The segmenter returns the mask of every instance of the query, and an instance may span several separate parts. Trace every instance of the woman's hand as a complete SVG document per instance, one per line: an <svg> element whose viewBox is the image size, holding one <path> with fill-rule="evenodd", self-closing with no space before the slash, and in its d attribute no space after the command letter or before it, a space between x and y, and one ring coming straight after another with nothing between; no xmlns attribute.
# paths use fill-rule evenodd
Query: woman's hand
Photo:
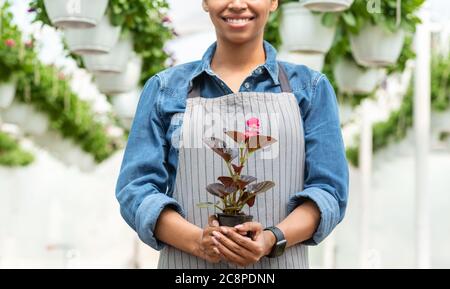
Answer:
<svg viewBox="0 0 450 289"><path fill-rule="evenodd" d="M220 253L218 249L215 245L212 239L212 235L214 231L219 231L220 229L218 221L216 220L214 216L210 216L208 222L208 226L204 228L202 234L201 239L199 243L197 256L209 262L213 263L217 263L221 261Z"/></svg>
<svg viewBox="0 0 450 289"><path fill-rule="evenodd" d="M220 232L216 230L212 232L213 236L212 240L217 247L223 259L230 263L243 267L256 263L265 255L269 254L275 242L275 236L269 231L263 231L263 228L261 224L256 222L247 222L234 228L226 227L220 227ZM253 232L253 239L245 236L247 232Z"/></svg>

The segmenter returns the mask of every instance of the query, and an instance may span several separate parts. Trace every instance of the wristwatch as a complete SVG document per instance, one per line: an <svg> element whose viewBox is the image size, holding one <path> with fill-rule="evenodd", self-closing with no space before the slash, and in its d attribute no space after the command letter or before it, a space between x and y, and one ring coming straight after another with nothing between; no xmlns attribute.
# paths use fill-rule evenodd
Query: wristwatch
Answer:
<svg viewBox="0 0 450 289"><path fill-rule="evenodd" d="M268 230L272 232L275 236L276 240L276 242L272 248L271 252L265 257L273 258L277 257L283 254L285 250L287 241L286 240L282 231L278 228L274 226L272 226L264 229L264 231Z"/></svg>

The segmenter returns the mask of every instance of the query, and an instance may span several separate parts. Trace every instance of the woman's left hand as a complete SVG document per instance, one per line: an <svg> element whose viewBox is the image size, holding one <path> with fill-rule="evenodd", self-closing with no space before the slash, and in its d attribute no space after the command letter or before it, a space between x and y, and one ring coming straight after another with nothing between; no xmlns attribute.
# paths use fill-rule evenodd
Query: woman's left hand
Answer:
<svg viewBox="0 0 450 289"><path fill-rule="evenodd" d="M275 236L269 231L263 231L263 227L260 223L254 222L247 222L234 228L226 227L221 227L220 232L213 232L213 241L219 250L223 259L228 262L239 266L244 267L258 262L261 258L269 253L275 241ZM245 236L247 232L253 232L253 239Z"/></svg>

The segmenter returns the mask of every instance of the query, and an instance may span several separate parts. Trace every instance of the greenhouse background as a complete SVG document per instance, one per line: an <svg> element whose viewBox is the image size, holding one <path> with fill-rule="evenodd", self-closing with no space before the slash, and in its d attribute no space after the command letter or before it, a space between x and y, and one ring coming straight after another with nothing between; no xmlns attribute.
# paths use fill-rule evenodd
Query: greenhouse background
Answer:
<svg viewBox="0 0 450 289"><path fill-rule="evenodd" d="M126 140L143 84L151 76L166 67L199 59L215 38L214 28L207 14L201 8L201 0L140 1L98 0L0 0L0 268L156 268L158 253L141 242L120 216L114 190ZM266 39L279 49L279 59L309 66L326 74L335 87L340 105L342 129L350 167L349 203L345 219L323 243L309 250L311 268L450 268L450 258L450 132L450 3L446 0L325 0L321 1L299 0L281 4L267 26ZM90 21L75 24L63 20L58 5L78 12L87 6Z"/></svg>

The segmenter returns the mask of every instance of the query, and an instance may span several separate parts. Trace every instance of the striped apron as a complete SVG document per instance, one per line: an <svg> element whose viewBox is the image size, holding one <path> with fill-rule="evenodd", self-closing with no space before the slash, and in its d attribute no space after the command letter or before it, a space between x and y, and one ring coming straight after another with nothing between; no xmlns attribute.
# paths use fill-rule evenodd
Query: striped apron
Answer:
<svg viewBox="0 0 450 289"><path fill-rule="evenodd" d="M292 195L303 190L305 153L303 125L298 103L291 90L287 76L281 64L279 63L279 77L282 93L240 92L214 98L201 98L199 87L194 85L187 98L185 112L178 116L184 119L178 134L178 139L171 141L178 151L179 160L173 196L180 204L184 210L188 221L202 228L208 224L208 216L217 213L214 208L206 209L197 207L196 204L202 202L216 202L217 198L206 192L205 188L208 184L217 182L218 176L229 176L228 170L222 158L202 143L203 138L213 136L224 140L228 147L233 147L233 140L224 135L224 129L244 132L246 119L257 117L260 121L260 134L273 136L278 142L253 154L243 169L242 174L256 177L258 182L268 180L275 182L275 187L257 196L253 207L244 206L244 213L253 215L253 220L261 223L263 227L276 225L288 216L287 203ZM213 264L167 245L161 251L157 268L198 269L208 268L215 269L238 268L234 265L223 262ZM274 268L309 268L307 247L298 244L288 248L282 256L275 258L264 257L257 263L248 267L257 269Z"/></svg>

